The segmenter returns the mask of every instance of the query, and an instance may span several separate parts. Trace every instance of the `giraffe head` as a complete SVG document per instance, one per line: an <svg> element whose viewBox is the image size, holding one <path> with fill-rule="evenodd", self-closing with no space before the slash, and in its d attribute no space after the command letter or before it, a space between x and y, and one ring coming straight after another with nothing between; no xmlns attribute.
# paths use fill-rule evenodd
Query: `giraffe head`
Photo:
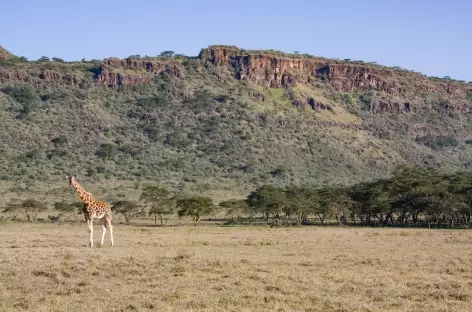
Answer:
<svg viewBox="0 0 472 312"><path fill-rule="evenodd" d="M69 176L67 176L68 181L69 179L69 184L74 188L81 199L84 203L88 204L96 202L96 201L91 193L87 191L76 181L76 177L73 175Z"/></svg>
<svg viewBox="0 0 472 312"><path fill-rule="evenodd" d="M69 176L67 176L68 181L69 179L69 184L73 186L74 187L75 187L77 183L76 181L76 177L73 175Z"/></svg>

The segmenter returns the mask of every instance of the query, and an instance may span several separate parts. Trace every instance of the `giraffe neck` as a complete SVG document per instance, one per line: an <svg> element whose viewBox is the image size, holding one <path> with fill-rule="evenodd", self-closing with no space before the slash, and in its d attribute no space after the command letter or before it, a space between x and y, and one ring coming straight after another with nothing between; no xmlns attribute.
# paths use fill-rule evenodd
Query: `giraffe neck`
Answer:
<svg viewBox="0 0 472 312"><path fill-rule="evenodd" d="M74 182L72 185L76 191L82 202L88 205L89 204L95 201L95 200L91 193L86 191L78 182L74 181Z"/></svg>

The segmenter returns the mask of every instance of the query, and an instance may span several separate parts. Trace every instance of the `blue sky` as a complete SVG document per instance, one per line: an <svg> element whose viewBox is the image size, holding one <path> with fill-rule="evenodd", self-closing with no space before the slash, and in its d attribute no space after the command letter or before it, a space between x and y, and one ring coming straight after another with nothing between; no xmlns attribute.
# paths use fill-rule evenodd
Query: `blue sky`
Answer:
<svg viewBox="0 0 472 312"><path fill-rule="evenodd" d="M125 57L133 54L156 55L165 50L171 50L188 55L197 55L202 48L212 44L228 44L247 49L274 49L289 52L298 51L319 56L358 59L411 69L433 76L443 76L472 81L472 0L339 0L323 1L309 0L273 1L259 0L219 1L207 0L159 1L155 0L129 1L90 0L76 1L42 0L14 0L1 3L0 44L13 53L32 60L43 56L60 57L66 60L99 59L112 56Z"/></svg>

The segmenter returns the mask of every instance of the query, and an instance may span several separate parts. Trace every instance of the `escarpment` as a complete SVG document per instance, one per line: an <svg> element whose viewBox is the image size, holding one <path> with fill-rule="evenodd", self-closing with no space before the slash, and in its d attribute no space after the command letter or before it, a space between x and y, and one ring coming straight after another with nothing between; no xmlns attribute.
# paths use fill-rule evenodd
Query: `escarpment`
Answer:
<svg viewBox="0 0 472 312"><path fill-rule="evenodd" d="M155 57L134 55L126 58L112 58L66 62L60 59L43 57L36 61L29 61L0 48L0 103L4 129L0 138L4 153L0 157L5 173L0 179L24 178L25 166L30 170L28 177L75 166L78 156L88 164L81 174L91 176L117 176L135 179L174 178L184 181L218 181L222 177L242 185L277 179L277 183L308 182L322 182L334 175L348 181L380 175L405 162L443 166L459 169L472 167L472 84L447 78L440 79L401 69L357 61L332 59L273 51L250 51L228 46L209 46L193 58L166 51ZM279 165L289 169L286 175L275 176L269 173Z"/></svg>
<svg viewBox="0 0 472 312"><path fill-rule="evenodd" d="M412 95L432 93L449 98L465 98L472 90L472 84L443 79L433 79L419 73L372 64L282 53L274 51L249 51L227 46L212 46L202 49L197 59L203 67L206 63L229 69L233 74L235 79L249 81L268 88L290 87L296 84L311 84L317 81L325 82L336 92L346 92L350 93L376 91L403 98ZM107 85L113 88L120 85L129 86L148 83L155 76L163 72L176 77L185 78L185 63L187 58L174 59L156 58L130 58L123 59L110 58L99 61L84 63L77 62L70 64L35 62L28 62L26 66L0 66L0 81L10 81L38 83L55 83L77 85L84 82ZM9 60L13 55L0 46L0 60Z"/></svg>
<svg viewBox="0 0 472 312"><path fill-rule="evenodd" d="M163 72L166 72L176 77L183 78L184 74L182 68L181 63L177 61L143 60L139 59L124 59L113 58L109 59L105 59L100 65L100 69L97 78L100 82L110 86L123 85L134 85L148 83L154 76Z"/></svg>
<svg viewBox="0 0 472 312"><path fill-rule="evenodd" d="M304 57L296 55L273 54L269 51L259 53L232 48L215 46L202 50L199 56L202 60L209 62L217 66L228 66L234 71L237 79L247 79L259 84L269 87L288 87L296 83L309 83L319 79L327 82L337 92L363 92L373 90L387 93L396 96L400 96L410 93L435 93L445 96L464 96L468 91L472 91L472 84L430 78L418 73L375 65L348 61L342 61L312 57Z"/></svg>
<svg viewBox="0 0 472 312"><path fill-rule="evenodd" d="M0 58L2 62L0 68L0 82L5 84L28 83L35 85L70 85L74 86L95 85L105 85L112 88L123 86L131 86L149 83L156 76L163 73L176 78L185 79L188 61L192 60L201 70L209 65L228 71L236 80L249 82L267 88L283 88L287 90L300 84L311 86L321 83L334 92L341 93L362 94L368 92L376 92L380 94L364 103L369 111L376 114L407 114L416 112L420 109L430 109L443 110L450 114L468 114L470 109L472 94L472 83L459 82L449 79L430 78L419 73L357 61L329 59L304 55L283 53L275 51L249 51L229 46L211 46L202 50L197 58L181 57L147 57L109 58L99 61L63 63L57 62L13 62L17 57L0 46ZM311 107L314 111L325 110L332 111L332 106L315 96L290 96L292 104L297 107ZM438 98L434 104L426 103L417 97L425 97L432 94ZM259 98L264 99L265 95L261 93Z"/></svg>

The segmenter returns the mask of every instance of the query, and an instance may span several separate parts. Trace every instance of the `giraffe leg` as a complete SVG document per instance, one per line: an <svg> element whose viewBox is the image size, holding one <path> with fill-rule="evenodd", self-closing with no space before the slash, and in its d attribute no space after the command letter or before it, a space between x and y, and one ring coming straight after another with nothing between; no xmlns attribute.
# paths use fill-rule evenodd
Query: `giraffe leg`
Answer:
<svg viewBox="0 0 472 312"><path fill-rule="evenodd" d="M89 247L93 247L93 218L89 218L87 221L89 234Z"/></svg>
<svg viewBox="0 0 472 312"><path fill-rule="evenodd" d="M103 218L101 219L102 229L102 234L100 246L102 246L103 245L106 232L107 228L107 224L105 218Z"/></svg>
<svg viewBox="0 0 472 312"><path fill-rule="evenodd" d="M113 233L113 228L112 223L110 219L107 219L106 222L108 228L110 232L111 246L114 246Z"/></svg>

